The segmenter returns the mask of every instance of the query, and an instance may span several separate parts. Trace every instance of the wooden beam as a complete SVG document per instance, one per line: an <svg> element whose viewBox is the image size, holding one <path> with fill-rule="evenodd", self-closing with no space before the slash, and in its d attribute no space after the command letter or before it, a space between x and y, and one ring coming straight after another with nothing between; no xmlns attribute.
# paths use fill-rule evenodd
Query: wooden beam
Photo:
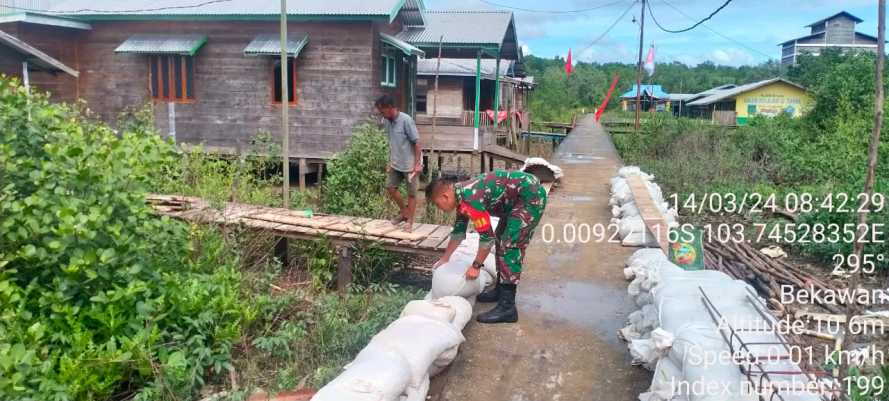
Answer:
<svg viewBox="0 0 889 401"><path fill-rule="evenodd" d="M303 192L306 188L306 182L305 175L306 177L307 164L305 158L298 158L299 168L299 189Z"/></svg>
<svg viewBox="0 0 889 401"><path fill-rule="evenodd" d="M352 248L349 246L340 246L337 250L338 259L337 272L337 289L339 292L343 292L347 291L348 287L353 281L352 268Z"/></svg>

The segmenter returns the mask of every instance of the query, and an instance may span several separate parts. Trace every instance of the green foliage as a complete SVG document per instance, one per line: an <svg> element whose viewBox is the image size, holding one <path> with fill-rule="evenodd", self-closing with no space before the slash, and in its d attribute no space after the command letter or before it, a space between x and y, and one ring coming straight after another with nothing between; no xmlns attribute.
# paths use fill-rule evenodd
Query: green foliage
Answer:
<svg viewBox="0 0 889 401"><path fill-rule="evenodd" d="M269 135L261 133L252 140L250 148L241 156L233 158L207 152L200 146L185 151L172 162L163 166L163 174L152 181L152 189L157 192L196 196L206 199L213 203L220 204L227 201L270 206L280 206L281 198L279 189L283 180L280 174L280 159L274 156L278 154L277 146Z"/></svg>
<svg viewBox="0 0 889 401"><path fill-rule="evenodd" d="M253 321L247 330L251 346L244 349L235 364L238 372L246 376L251 387L262 387L272 391L290 389L300 382L316 387L321 387L337 375L348 361L352 360L374 335L399 316L404 304L422 295L417 291L388 284L352 287L346 294L328 293L314 293L300 289L279 293L269 293L267 289L275 282L279 272L266 272L248 280L250 303L256 306L260 318ZM278 372L270 375L264 372Z"/></svg>
<svg viewBox="0 0 889 401"><path fill-rule="evenodd" d="M199 388L207 372L220 372L228 368L231 344L239 337L245 307L238 298L240 276L234 259L218 233L206 232L154 216L144 202L145 193L175 159L174 148L152 133L129 128L117 134L105 126L85 121L78 113L63 106L51 104L41 95L28 96L16 82L0 78L0 184L0 389L0 399L33 400L99 400L140 390L135 399L178 399L192 395Z"/></svg>
<svg viewBox="0 0 889 401"><path fill-rule="evenodd" d="M322 189L322 203L325 211L330 213L377 218L385 217L392 206L382 194L386 178L386 166L388 162L388 140L382 131L369 123L355 128L348 146L332 160L328 163L326 176Z"/></svg>
<svg viewBox="0 0 889 401"><path fill-rule="evenodd" d="M786 193L809 193L819 200L830 194L847 193L852 199L851 209L857 209L857 195L862 192L867 162L868 144L873 124L874 55L868 54L849 56L836 51L828 51L819 56L803 56L799 65L788 70L789 78L807 86L815 101L814 106L804 117L797 119L782 115L774 118L757 117L750 120L748 125L734 129L718 128L708 124L658 115L648 120L641 135L626 134L614 136L615 143L627 163L637 164L658 177L658 182L683 198L690 193L758 192L766 195L776 193L780 201ZM854 224L857 220L857 213L820 210L813 213L801 214L799 224ZM852 244L844 243L827 244L805 243L796 245L804 253L829 261L834 254L851 252ZM884 179L889 173L889 152L887 146L887 135L883 135L879 150L876 191L885 194L889 191ZM865 247L868 253L886 254L889 250L887 244L870 244ZM889 211L870 214L870 222L883 222L889 217Z"/></svg>
<svg viewBox="0 0 889 401"><path fill-rule="evenodd" d="M372 285L383 282L400 262L403 257L381 248L376 244L369 242L360 242L352 246L352 273L353 283L362 286ZM293 244L299 256L300 264L306 266L311 279L312 288L318 291L334 288L338 265L338 256L333 245L325 238L313 241L297 241Z"/></svg>
<svg viewBox="0 0 889 401"><path fill-rule="evenodd" d="M538 85L531 96L530 107L535 121L569 121L573 115L583 109L589 112L599 106L604 98L615 74L619 75L619 81L609 105L609 111L619 108L619 96L634 87L636 80L636 68L634 64L577 62L570 77L564 73L564 59L560 58L546 59L528 55L524 61L526 73L535 77ZM657 63L654 77L644 79L643 84L659 84L669 93L694 93L729 83L741 84L781 76L784 71L778 62L770 61L757 66L743 66L739 67L719 66L707 62L691 67L679 62L665 63Z"/></svg>

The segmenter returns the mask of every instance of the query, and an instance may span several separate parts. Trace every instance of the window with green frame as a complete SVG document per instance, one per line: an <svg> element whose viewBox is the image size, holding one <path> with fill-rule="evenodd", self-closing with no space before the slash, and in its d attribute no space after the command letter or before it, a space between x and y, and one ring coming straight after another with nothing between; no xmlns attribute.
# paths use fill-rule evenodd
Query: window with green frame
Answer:
<svg viewBox="0 0 889 401"><path fill-rule="evenodd" d="M397 83L396 78L396 60L394 57L387 55L383 55L381 63L381 85L386 86L395 87Z"/></svg>

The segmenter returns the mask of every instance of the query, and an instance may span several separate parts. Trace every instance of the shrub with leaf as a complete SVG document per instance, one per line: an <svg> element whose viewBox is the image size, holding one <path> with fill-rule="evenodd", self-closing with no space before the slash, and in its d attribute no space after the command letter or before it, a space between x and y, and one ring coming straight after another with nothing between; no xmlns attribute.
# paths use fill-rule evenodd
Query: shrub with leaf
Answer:
<svg viewBox="0 0 889 401"><path fill-rule="evenodd" d="M0 400L98 400L133 396L137 399L183 399L195 394L207 372L221 372L227 370L232 342L239 338L244 311L250 309L239 302L239 273L234 259L219 235L153 215L144 198L147 189L175 159L174 148L155 134L126 129L118 134L102 124L89 122L67 107L51 103L42 95L28 95L16 81L0 77L0 260Z"/></svg>
<svg viewBox="0 0 889 401"><path fill-rule="evenodd" d="M322 203L325 211L330 213L377 218L384 217L392 207L383 194L386 177L386 166L388 162L388 141L383 131L368 123L354 129L354 133L348 146L327 164L327 172L322 190Z"/></svg>

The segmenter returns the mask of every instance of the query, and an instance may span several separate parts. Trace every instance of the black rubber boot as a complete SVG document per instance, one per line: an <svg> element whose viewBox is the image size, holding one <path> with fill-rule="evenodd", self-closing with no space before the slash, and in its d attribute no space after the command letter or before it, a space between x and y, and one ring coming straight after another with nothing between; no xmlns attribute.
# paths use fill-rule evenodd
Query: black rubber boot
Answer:
<svg viewBox="0 0 889 401"><path fill-rule="evenodd" d="M499 279L499 272L498 274L495 285L490 289L483 292L478 295L476 299L480 303L490 303L499 301L500 297L500 289L501 285Z"/></svg>
<svg viewBox="0 0 889 401"><path fill-rule="evenodd" d="M476 320L481 323L516 323L518 319L517 310L515 306L516 284L499 284L500 297L496 306L492 309L477 316Z"/></svg>

